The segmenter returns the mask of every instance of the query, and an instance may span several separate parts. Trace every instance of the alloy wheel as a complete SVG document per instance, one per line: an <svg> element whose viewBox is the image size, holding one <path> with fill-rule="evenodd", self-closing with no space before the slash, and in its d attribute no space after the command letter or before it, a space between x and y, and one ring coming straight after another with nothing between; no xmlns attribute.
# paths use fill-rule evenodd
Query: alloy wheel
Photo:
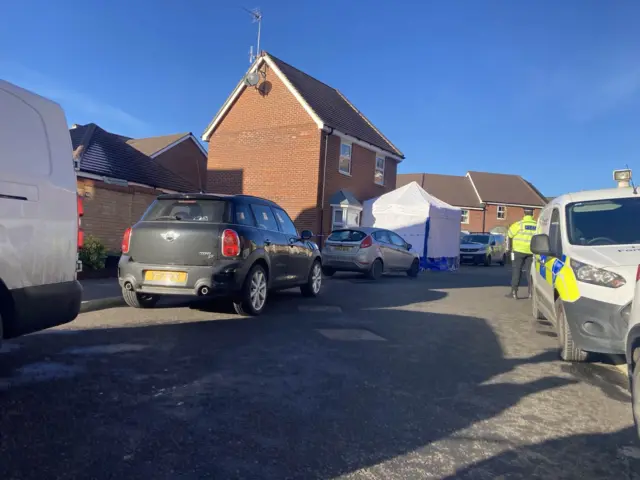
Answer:
<svg viewBox="0 0 640 480"><path fill-rule="evenodd" d="M262 271L258 270L254 274L251 280L250 289L250 300L253 307L256 311L260 311L263 307L266 299L267 287L265 275Z"/></svg>
<svg viewBox="0 0 640 480"><path fill-rule="evenodd" d="M320 291L322 279L322 271L320 265L321 264L316 263L313 268L312 271L312 289L314 294L316 294Z"/></svg>

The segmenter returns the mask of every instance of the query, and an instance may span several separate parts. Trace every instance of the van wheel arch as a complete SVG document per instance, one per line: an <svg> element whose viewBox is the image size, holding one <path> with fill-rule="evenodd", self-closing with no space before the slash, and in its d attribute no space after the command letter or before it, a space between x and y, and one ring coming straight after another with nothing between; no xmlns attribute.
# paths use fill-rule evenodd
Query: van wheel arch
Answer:
<svg viewBox="0 0 640 480"><path fill-rule="evenodd" d="M263 269L267 278L267 284L269 284L270 280L270 275L269 266L267 262L264 258L258 258L252 265L249 271L256 265L260 265Z"/></svg>
<svg viewBox="0 0 640 480"><path fill-rule="evenodd" d="M0 278L0 341L1 341L7 329L7 322L9 322L13 315L14 311L13 298L8 288L4 282Z"/></svg>

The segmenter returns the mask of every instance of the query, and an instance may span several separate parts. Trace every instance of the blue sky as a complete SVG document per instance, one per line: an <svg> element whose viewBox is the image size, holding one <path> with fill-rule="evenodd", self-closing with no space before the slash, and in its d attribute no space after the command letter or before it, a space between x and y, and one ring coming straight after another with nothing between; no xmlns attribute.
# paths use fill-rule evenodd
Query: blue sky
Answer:
<svg viewBox="0 0 640 480"><path fill-rule="evenodd" d="M640 15L640 3L634 0L610 2L583 0L479 1L451 0L414 2L369 0L333 1L218 0L77 2L28 0L4 4L0 24L0 77L58 100L65 109L69 123L95 122L110 131L130 136L149 136L192 130L198 138L248 66L247 49L255 40L256 27L241 7L260 7L264 13L262 48L344 92L407 156L398 171L463 174L469 169L521 174L549 196L575 190L613 186L611 171L628 163L640 177L640 33L636 22Z"/></svg>

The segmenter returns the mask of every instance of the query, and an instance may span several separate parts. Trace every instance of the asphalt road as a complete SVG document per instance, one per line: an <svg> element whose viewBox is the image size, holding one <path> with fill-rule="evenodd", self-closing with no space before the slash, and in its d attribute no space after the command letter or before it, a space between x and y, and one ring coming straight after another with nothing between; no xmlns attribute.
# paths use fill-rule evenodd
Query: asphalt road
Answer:
<svg viewBox="0 0 640 480"><path fill-rule="evenodd" d="M469 267L455 273L428 273L415 280L399 275L375 283L349 275L327 279L321 298L304 300L295 290L272 296L268 313L257 319L244 319L231 314L225 302L168 307L147 311L119 308L83 314L71 325L7 342L0 353L0 479L86 478L195 479L199 478L508 479L621 479L640 478L640 444L633 434L629 398L623 376L612 367L598 364L568 365L557 360L556 339L549 325L531 319L529 300L507 300L508 267Z"/></svg>

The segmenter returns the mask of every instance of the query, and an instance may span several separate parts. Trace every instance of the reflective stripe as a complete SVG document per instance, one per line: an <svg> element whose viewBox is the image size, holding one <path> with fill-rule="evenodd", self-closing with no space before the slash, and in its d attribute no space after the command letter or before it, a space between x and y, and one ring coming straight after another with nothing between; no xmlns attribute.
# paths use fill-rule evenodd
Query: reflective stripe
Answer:
<svg viewBox="0 0 640 480"><path fill-rule="evenodd" d="M524 217L526 218L515 223L508 229L512 240L513 251L518 253L531 254L530 245L532 236L535 235L537 227L535 220Z"/></svg>
<svg viewBox="0 0 640 480"><path fill-rule="evenodd" d="M580 294L577 280L573 271L570 265L570 258L564 255L560 258L541 256L534 256L535 268L533 270L539 272L541 278L542 278L557 291L560 298L566 302L573 302L580 298Z"/></svg>

